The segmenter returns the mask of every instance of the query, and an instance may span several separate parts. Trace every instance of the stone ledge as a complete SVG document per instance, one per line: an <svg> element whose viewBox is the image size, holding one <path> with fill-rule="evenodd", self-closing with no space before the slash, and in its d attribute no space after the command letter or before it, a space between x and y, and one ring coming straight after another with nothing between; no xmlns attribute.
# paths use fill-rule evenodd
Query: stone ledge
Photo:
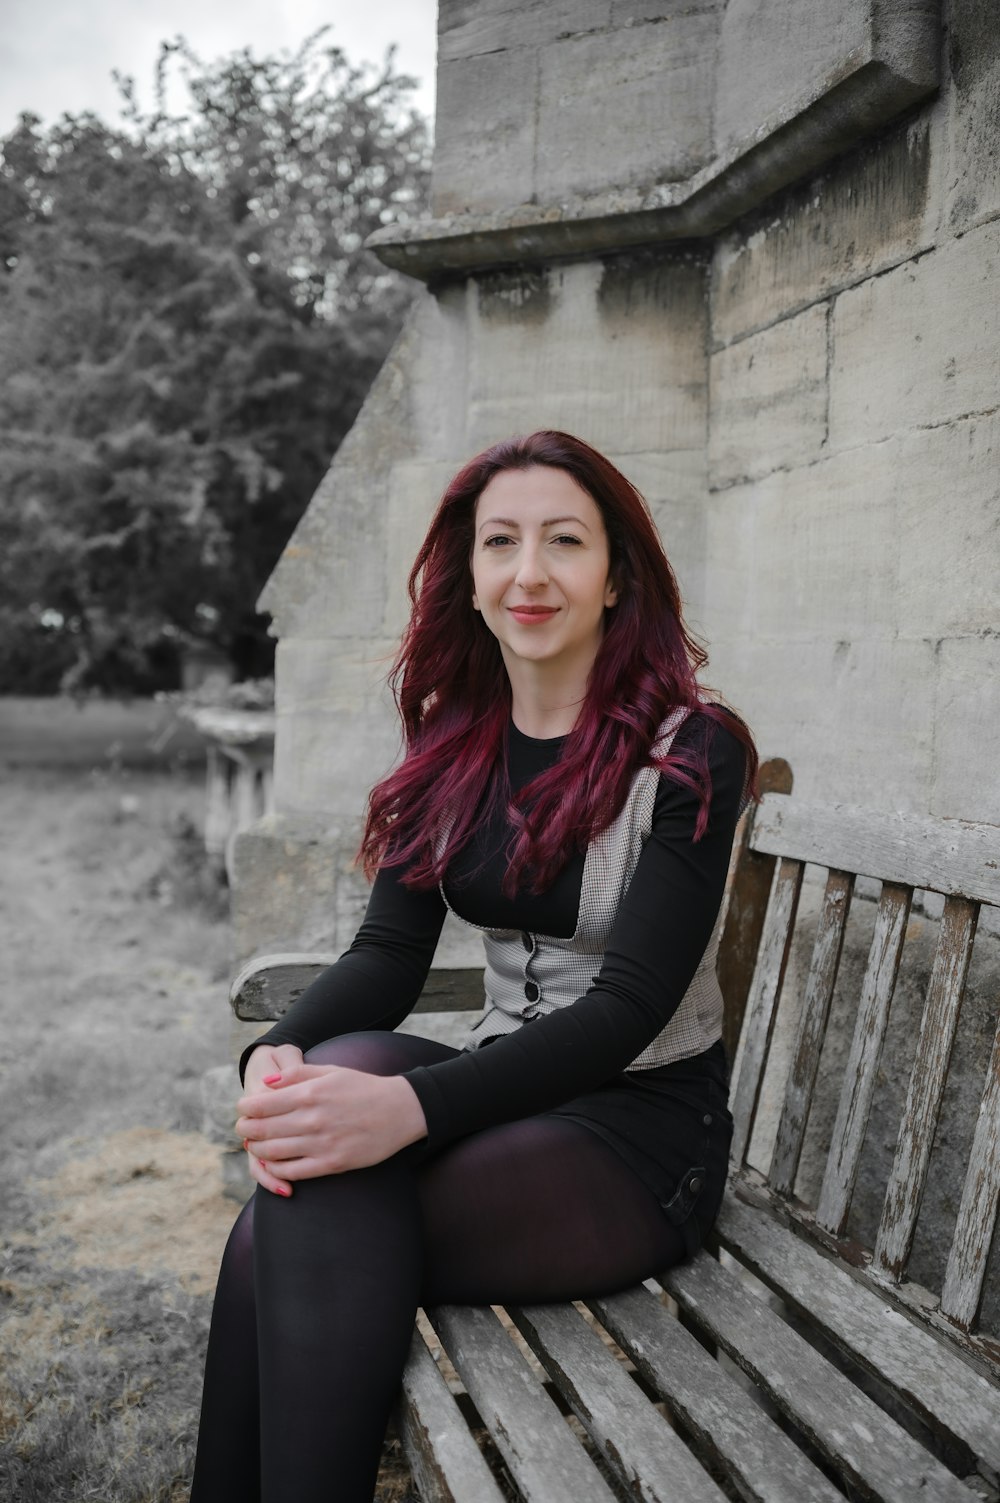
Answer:
<svg viewBox="0 0 1000 1503"><path fill-rule="evenodd" d="M762 125L751 140L722 155L687 180L569 200L556 205L526 204L488 214L463 214L377 230L365 243L386 265L427 282L507 265L595 255L715 234L772 195L857 144L937 89L937 18L929 11L899 18L901 37L880 37L882 56L861 61L848 76L834 79L819 94Z"/></svg>

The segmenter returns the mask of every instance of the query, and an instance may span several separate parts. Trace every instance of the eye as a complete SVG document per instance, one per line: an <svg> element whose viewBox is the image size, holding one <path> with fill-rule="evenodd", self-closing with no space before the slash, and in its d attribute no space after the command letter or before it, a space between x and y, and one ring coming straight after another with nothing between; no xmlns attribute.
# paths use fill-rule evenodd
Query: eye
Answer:
<svg viewBox="0 0 1000 1503"><path fill-rule="evenodd" d="M581 545L581 539L575 535L567 534L561 534L554 537L552 541L559 544L568 545Z"/></svg>
<svg viewBox="0 0 1000 1503"><path fill-rule="evenodd" d="M494 534L486 537L482 543L485 548L497 548L512 542L511 536L504 534Z"/></svg>

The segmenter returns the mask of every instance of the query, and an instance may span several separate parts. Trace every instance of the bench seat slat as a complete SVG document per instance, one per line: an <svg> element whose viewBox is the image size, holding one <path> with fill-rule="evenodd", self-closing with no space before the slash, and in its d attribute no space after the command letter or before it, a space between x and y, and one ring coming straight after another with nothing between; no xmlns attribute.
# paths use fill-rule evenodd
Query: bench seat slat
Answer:
<svg viewBox="0 0 1000 1503"><path fill-rule="evenodd" d="M779 1225L767 1212L728 1195L716 1226L722 1245L878 1377L890 1384L928 1423L955 1436L1000 1471L1000 1387L974 1369L942 1341L887 1305L884 1299L799 1236Z"/></svg>
<svg viewBox="0 0 1000 1503"><path fill-rule="evenodd" d="M636 1288L612 1296L586 1301L593 1312L679 1419L730 1480L746 1503L843 1503L842 1494L771 1420L757 1402L646 1289Z"/></svg>
<svg viewBox="0 0 1000 1503"><path fill-rule="evenodd" d="M594 1466L555 1404L490 1308L448 1305L425 1311L482 1419L498 1447L526 1503L614 1503L614 1494Z"/></svg>
<svg viewBox="0 0 1000 1503"><path fill-rule="evenodd" d="M1000 1196L1000 1024L999 1020L996 1032L953 1241L946 1270L941 1302L942 1311L963 1328L969 1328L976 1317L996 1223Z"/></svg>
<svg viewBox="0 0 1000 1503"><path fill-rule="evenodd" d="M912 898L912 888L891 884L883 884L853 1033L850 1054L844 1077L817 1210L819 1224L838 1236L843 1232L855 1186L889 1018L890 1007L899 967Z"/></svg>
<svg viewBox="0 0 1000 1503"><path fill-rule="evenodd" d="M504 1503L503 1495L419 1331L415 1329L402 1381L402 1395L397 1418L406 1455L423 1503Z"/></svg>
<svg viewBox="0 0 1000 1503"><path fill-rule="evenodd" d="M852 896L854 877L850 873L832 870L828 875L822 908L818 923L784 1101L770 1169L771 1182L780 1193L789 1193L793 1188L804 1139Z"/></svg>
<svg viewBox="0 0 1000 1503"><path fill-rule="evenodd" d="M724 1269L707 1256L669 1271L663 1278L664 1285L684 1309L831 1460L848 1481L887 1503L913 1503L913 1495L934 1498L936 1503L972 1503L973 1494L960 1481L746 1287L735 1270Z"/></svg>
<svg viewBox="0 0 1000 1503"><path fill-rule="evenodd" d="M1000 862L997 858L997 826L923 817L912 813L887 813L846 804L821 805L777 794L765 794L756 812L750 842L753 849L766 854L784 856L900 884L1000 905Z"/></svg>
<svg viewBox="0 0 1000 1503"><path fill-rule="evenodd" d="M629 1496L647 1503L725 1503L724 1496L681 1439L650 1403L600 1337L572 1305L542 1305L508 1310L541 1364L624 1483Z"/></svg>
<svg viewBox="0 0 1000 1503"><path fill-rule="evenodd" d="M978 915L978 904L965 898L949 897L946 902L910 1079L873 1256L874 1267L894 1278L900 1279L908 1261L924 1187L961 1008Z"/></svg>

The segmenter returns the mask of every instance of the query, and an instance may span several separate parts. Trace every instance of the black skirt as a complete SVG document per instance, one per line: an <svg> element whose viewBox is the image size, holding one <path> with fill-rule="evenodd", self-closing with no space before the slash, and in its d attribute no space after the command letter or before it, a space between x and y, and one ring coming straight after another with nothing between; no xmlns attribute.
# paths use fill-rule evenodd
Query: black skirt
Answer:
<svg viewBox="0 0 1000 1503"><path fill-rule="evenodd" d="M721 1039L701 1054L647 1070L621 1073L601 1088L575 1098L551 1111L580 1123L603 1138L649 1187L672 1223L682 1229L689 1256L697 1250L716 1218L725 1188L733 1126L728 1107L728 1068Z"/></svg>

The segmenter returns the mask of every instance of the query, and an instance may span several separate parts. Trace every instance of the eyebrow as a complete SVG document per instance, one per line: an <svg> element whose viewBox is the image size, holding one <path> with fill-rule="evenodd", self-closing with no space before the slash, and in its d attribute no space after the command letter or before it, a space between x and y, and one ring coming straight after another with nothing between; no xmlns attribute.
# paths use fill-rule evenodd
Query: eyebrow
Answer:
<svg viewBox="0 0 1000 1503"><path fill-rule="evenodd" d="M541 527L547 527L569 522L581 527L589 531L590 529L584 520L574 515L566 515L542 520ZM513 519L502 517L491 517L483 520L477 531L487 526L494 525L504 526L517 530L520 524Z"/></svg>

